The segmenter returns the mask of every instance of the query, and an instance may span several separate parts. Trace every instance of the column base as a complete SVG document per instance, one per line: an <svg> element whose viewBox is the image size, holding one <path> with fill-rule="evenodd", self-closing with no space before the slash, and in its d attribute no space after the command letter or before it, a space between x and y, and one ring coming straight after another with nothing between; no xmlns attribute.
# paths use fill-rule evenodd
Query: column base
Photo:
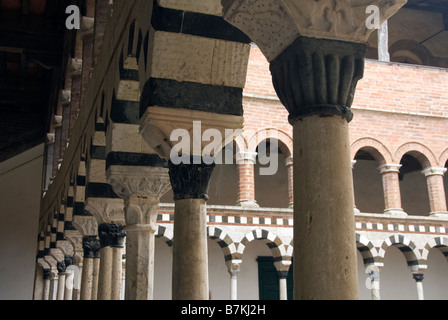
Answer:
<svg viewBox="0 0 448 320"><path fill-rule="evenodd" d="M250 200L252 199L248 200L240 200L237 202L237 206L252 208L259 208L259 204L254 200Z"/></svg>
<svg viewBox="0 0 448 320"><path fill-rule="evenodd" d="M439 211L435 212L431 212L430 214L430 217L437 217L444 218L448 218L448 211Z"/></svg>
<svg viewBox="0 0 448 320"><path fill-rule="evenodd" d="M404 210L399 208L400 209L386 209L384 212L384 214L389 215L395 217L407 217L408 215Z"/></svg>

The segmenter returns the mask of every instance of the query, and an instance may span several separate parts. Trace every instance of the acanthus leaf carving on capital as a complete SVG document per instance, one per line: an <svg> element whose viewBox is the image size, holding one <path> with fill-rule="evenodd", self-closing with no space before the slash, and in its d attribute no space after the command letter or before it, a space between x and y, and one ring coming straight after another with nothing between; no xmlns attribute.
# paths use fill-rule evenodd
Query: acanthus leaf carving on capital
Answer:
<svg viewBox="0 0 448 320"><path fill-rule="evenodd" d="M86 203L86 210L90 212L95 218L99 224L106 223L112 223L125 224L124 213L124 204L122 199L108 198L87 198Z"/></svg>
<svg viewBox="0 0 448 320"><path fill-rule="evenodd" d="M136 195L153 198L160 198L170 190L170 183L168 171L168 168L160 167L121 166L111 166L107 172L108 181L111 185L117 195L125 199L130 196Z"/></svg>
<svg viewBox="0 0 448 320"><path fill-rule="evenodd" d="M273 60L299 36L366 43L374 28L369 28L366 23L368 17L367 8L372 5L378 7L380 14L380 23L384 22L399 10L408 1L404 0L320 0L309 1L288 0L222 0L224 18L244 32L259 46L269 61Z"/></svg>
<svg viewBox="0 0 448 320"><path fill-rule="evenodd" d="M98 223L96 219L94 217L90 216L81 216L77 215L73 217L73 221L72 223L79 232L84 236L93 236L97 235L98 229Z"/></svg>

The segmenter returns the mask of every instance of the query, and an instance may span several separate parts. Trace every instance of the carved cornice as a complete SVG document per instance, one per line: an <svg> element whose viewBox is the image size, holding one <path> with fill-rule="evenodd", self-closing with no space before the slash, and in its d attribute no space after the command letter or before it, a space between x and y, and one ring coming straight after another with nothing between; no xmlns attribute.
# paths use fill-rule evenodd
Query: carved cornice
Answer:
<svg viewBox="0 0 448 320"><path fill-rule="evenodd" d="M169 163L171 184L174 192L174 200L195 199L203 199L208 200L208 192L211 178L215 165L214 163L210 164L210 161L203 161L202 157L196 157L192 156L190 161L181 162L180 164L173 164L170 160ZM194 160L199 158L199 162Z"/></svg>
<svg viewBox="0 0 448 320"><path fill-rule="evenodd" d="M367 27L366 20L370 17L367 8L371 5L377 6L380 11L380 24L397 12L407 1L403 0L318 0L309 1L289 0L222 0L224 18L245 33L258 45L269 61L273 60L299 36L347 41L351 42L366 43L371 33L376 29Z"/></svg>

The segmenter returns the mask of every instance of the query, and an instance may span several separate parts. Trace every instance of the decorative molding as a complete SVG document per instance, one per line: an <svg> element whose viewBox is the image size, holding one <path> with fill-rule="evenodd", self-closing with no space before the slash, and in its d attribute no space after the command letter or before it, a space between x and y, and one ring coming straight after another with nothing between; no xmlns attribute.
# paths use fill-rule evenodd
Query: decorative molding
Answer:
<svg viewBox="0 0 448 320"><path fill-rule="evenodd" d="M443 177L444 175L448 170L447 168L442 168L432 167L430 168L424 169L422 172L422 174L426 177L438 175Z"/></svg>
<svg viewBox="0 0 448 320"><path fill-rule="evenodd" d="M122 199L100 198L93 198L91 197L86 199L86 210L91 213L95 217L99 224L104 223L112 223L125 224L124 213L124 204Z"/></svg>

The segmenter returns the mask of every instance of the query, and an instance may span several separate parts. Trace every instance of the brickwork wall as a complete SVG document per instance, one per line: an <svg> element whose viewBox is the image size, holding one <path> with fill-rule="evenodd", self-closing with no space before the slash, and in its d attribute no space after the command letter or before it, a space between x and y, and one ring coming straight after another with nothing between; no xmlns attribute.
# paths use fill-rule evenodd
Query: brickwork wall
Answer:
<svg viewBox="0 0 448 320"><path fill-rule="evenodd" d="M416 150L424 154L430 165L444 167L446 160L444 155L448 148L448 70L444 69L382 62L367 60L364 78L359 83L353 107L355 117L350 126L352 143L365 139L375 140L384 146L383 150L378 150L386 160L400 163L402 157L407 151ZM292 129L288 122L288 114L286 110L276 98L276 94L272 84L268 62L255 45L251 50L251 55L245 92L245 130L258 131L268 127L274 127L292 136ZM356 144L357 150L353 150L354 155L363 146L362 142Z"/></svg>

